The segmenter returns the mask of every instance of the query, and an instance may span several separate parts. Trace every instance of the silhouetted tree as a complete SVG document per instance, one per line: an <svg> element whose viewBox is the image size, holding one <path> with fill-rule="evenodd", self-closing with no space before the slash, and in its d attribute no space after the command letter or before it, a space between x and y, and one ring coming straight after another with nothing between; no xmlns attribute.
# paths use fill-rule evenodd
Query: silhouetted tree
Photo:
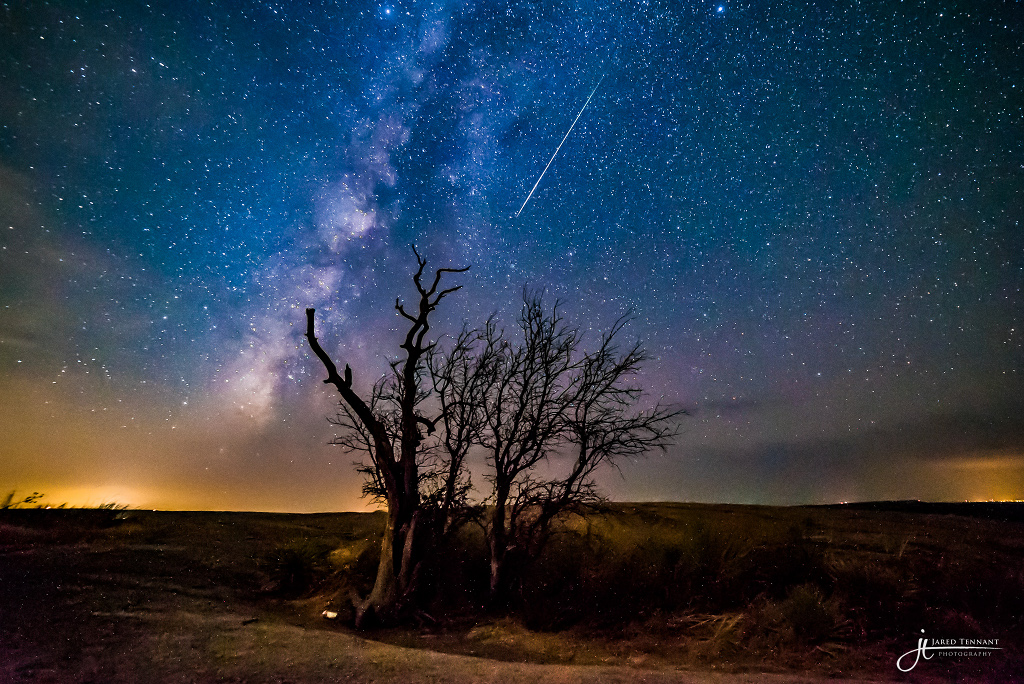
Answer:
<svg viewBox="0 0 1024 684"><path fill-rule="evenodd" d="M478 514L475 507L468 505L472 484L466 469L466 460L472 447L480 444L486 425L485 404L479 400L491 393L499 379L500 347L493 336L494 321L492 316L485 324L484 333L464 327L446 354L431 350L427 363L440 414L438 419L441 429L439 443L432 453L432 468L427 475L427 500L436 505L437 514L432 518L439 524L434 535L440 540L446 539L465 522Z"/></svg>
<svg viewBox="0 0 1024 684"><path fill-rule="evenodd" d="M435 345L426 342L430 315L444 298L462 287L458 286L438 290L443 274L464 272L469 269L442 268L437 270L431 284L427 287L421 281L427 262L413 249L419 267L412 278L418 294L418 308L410 314L398 298L394 308L411 324L400 347L406 356L391 364L391 373L375 385L367 402L353 388L351 368L346 364L343 375L339 373L335 363L319 344L314 331L314 308L306 309L308 343L329 374L324 382L335 386L343 399L337 423L352 430L341 437L339 443L357 449L364 448L370 462L363 467L371 474L366 491L383 499L388 510L376 580L370 594L356 605L356 625L362 626L372 619L382 622L394 621L415 592L429 540L421 539L420 527L427 538L434 525L421 499L422 425L429 433L434 431L437 420L431 421L420 414L418 408L430 389L422 383L426 357Z"/></svg>
<svg viewBox="0 0 1024 684"><path fill-rule="evenodd" d="M518 344L513 344L493 326L488 326L483 333L490 346L498 350L497 379L488 392L479 396L487 424L480 441L487 451L492 487L490 517L487 534L490 562L490 594L492 602L504 597L507 586L509 561L521 548L523 525L544 484L533 476L534 468L559 446L564 433L564 419L570 402L572 357L580 341L577 332L564 325L556 305L549 316L542 311L540 296L526 300L517 322L522 338Z"/></svg>
<svg viewBox="0 0 1024 684"><path fill-rule="evenodd" d="M514 344L490 321L475 337L480 350L472 359L464 349L457 354L459 373L448 375L445 384L435 385L442 400L452 404L465 402L479 434L468 438L486 448L491 485L490 514L486 527L490 559L490 593L492 602L501 603L525 558L535 557L547 542L555 519L562 514L579 510L598 499L592 476L597 467L656 448L664 448L674 433L674 419L685 412L658 404L646 412L637 407L643 391L629 383L647 357L638 343L622 351L617 345L625 320L620 320L602 337L595 351L583 352L581 334L564 322L557 301L548 313L539 294L527 295L517 322L520 340ZM538 465L556 453L571 462L568 474L554 478L537 476Z"/></svg>
<svg viewBox="0 0 1024 684"><path fill-rule="evenodd" d="M557 302L546 312L540 294L525 294L515 341L507 338L491 316L480 330L464 328L445 353L426 341L430 315L444 297L461 288L438 289L443 275L467 269L438 269L429 288L421 281L427 262L414 250L419 268L412 278L419 297L418 311L410 314L397 299L396 310L411 324L401 348L405 353L363 398L352 387L352 370L346 365L342 375L314 336L314 309L307 309L307 339L342 398L338 415L332 422L343 429L333 442L365 456L358 469L368 476L363 491L387 505L388 514L376 580L370 595L356 604L356 624L361 627L372 618L384 622L394 621L412 599L429 556L466 521L482 511L469 503L472 486L465 464L473 448L485 451L491 488L484 524L490 558L490 596L495 605L504 600L525 559L536 556L549 540L555 519L600 500L592 476L598 467L666 445L674 433L674 419L684 412L657 403L647 411L639 408L643 390L629 383L647 357L639 343L623 349L617 345L626 320L620 319L601 337L594 351L584 351L582 335L565 323ZM538 475L538 466L555 454L569 469L559 477ZM429 398L437 418L427 419L420 410Z"/></svg>

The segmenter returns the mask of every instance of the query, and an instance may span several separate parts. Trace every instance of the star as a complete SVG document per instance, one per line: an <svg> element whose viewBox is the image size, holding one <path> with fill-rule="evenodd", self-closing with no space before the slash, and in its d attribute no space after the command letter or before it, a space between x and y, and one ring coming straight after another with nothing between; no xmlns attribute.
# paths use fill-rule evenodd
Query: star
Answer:
<svg viewBox="0 0 1024 684"><path fill-rule="evenodd" d="M936 20L927 7L832 3L812 15L736 11L722 0L693 12L665 12L662 3L610 3L597 14L532 3L411 3L383 0L367 7L313 0L282 3L247 0L182 12L172 0L154 0L122 14L58 0L39 13L32 3L9 3L0 78L8 87L0 118L0 401L0 463L7 481L39 484L65 470L157 497L151 505L187 507L208 500L236 508L360 508L359 483L325 445L332 407L300 331L305 307L324 313L324 344L371 385L397 353L394 299L409 297L412 243L437 267L472 265L430 329L440 340L495 313L508 330L524 288L545 290L582 334L596 334L632 312L631 332L651 356L637 384L692 411L667 459L638 463L635 479L606 481L612 497L794 503L860 498L1005 498L1024 477L1022 295L1019 210L1024 132L1015 103L1024 49L994 2Z"/></svg>

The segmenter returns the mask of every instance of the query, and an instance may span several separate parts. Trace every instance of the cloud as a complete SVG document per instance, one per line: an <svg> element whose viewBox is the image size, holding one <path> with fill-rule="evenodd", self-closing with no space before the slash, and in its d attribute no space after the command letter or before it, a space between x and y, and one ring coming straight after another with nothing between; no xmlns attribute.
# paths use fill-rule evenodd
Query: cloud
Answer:
<svg viewBox="0 0 1024 684"><path fill-rule="evenodd" d="M954 500L1019 498L1024 490L1024 428L1017 416L1024 414L1024 402L1013 399L990 404L923 414L914 419L837 436L833 434L802 438L766 437L725 440L694 431L685 434L661 464L643 469L659 473L657 479L641 473L637 482L625 486L610 482L626 499L634 492L650 492L633 496L744 503L781 504L890 499Z"/></svg>
<svg viewBox="0 0 1024 684"><path fill-rule="evenodd" d="M123 402L100 380L89 377L73 381L85 391L69 393L62 388L18 377L0 386L0 482L19 491L43 491L49 502L82 505L114 500L134 506L204 510L359 510L366 504L360 497L361 480L351 469L351 458L327 444L330 437L322 408L330 405L323 391L309 398L294 398L277 408L275 420L258 423L229 406L214 403L174 404L158 387L148 386Z"/></svg>
<svg viewBox="0 0 1024 684"><path fill-rule="evenodd" d="M1024 470L1024 454L1017 453L991 452L980 452L971 454L944 458L933 461L930 465L935 468L953 470L980 471Z"/></svg>
<svg viewBox="0 0 1024 684"><path fill-rule="evenodd" d="M156 335L150 330L152 313L145 307L162 288L152 274L131 258L80 237L57 217L40 209L26 178L0 165L0 235L3 239L0 251L0 371L32 372L51 381L63 366L92 360L112 373L134 377L138 373L137 348Z"/></svg>

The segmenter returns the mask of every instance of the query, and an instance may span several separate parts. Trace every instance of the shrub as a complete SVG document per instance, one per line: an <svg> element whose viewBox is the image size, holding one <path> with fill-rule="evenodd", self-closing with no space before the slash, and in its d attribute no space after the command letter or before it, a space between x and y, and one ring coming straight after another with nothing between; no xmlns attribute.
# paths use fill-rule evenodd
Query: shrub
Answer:
<svg viewBox="0 0 1024 684"><path fill-rule="evenodd" d="M737 585L743 559L751 552L740 540L723 532L697 524L688 535L663 550L664 562L669 574L664 606L668 611L686 607L706 609L715 611L738 604L743 598Z"/></svg>
<svg viewBox="0 0 1024 684"><path fill-rule="evenodd" d="M842 592L861 631L876 631L889 632L896 635L905 633L919 622L924 607L920 604L919 585L911 566L906 561L894 562L891 558L867 554L854 556L850 555L833 558L828 565L828 571L837 590Z"/></svg>
<svg viewBox="0 0 1024 684"><path fill-rule="evenodd" d="M433 613L447 613L478 609L485 604L489 587L489 558L484 536L479 526L466 525L432 555L424 571L420 589L423 602Z"/></svg>
<svg viewBox="0 0 1024 684"><path fill-rule="evenodd" d="M801 585L794 588L780 607L784 618L798 640L814 643L822 641L831 635L837 624L837 616L833 606L827 605L820 588L812 585Z"/></svg>
<svg viewBox="0 0 1024 684"><path fill-rule="evenodd" d="M522 566L525 570L519 576L519 599L518 608L528 629L547 631L563 629L579 621L597 602L592 595L588 596L593 590L593 579L586 577L591 558L586 545L579 536L565 533L550 542L542 555Z"/></svg>
<svg viewBox="0 0 1024 684"><path fill-rule="evenodd" d="M806 584L813 584L828 588L832 587L832 578L828 571L823 551L817 544L805 538L801 528L793 525L781 539L772 540L752 547L737 558L732 568L734 596L745 604L762 593L778 599L786 596L796 587Z"/></svg>
<svg viewBox="0 0 1024 684"><path fill-rule="evenodd" d="M304 541L276 549L265 555L260 564L271 580L271 590L284 596L293 598L307 594L321 583L330 573L330 566L327 559L330 550L329 546Z"/></svg>
<svg viewBox="0 0 1024 684"><path fill-rule="evenodd" d="M793 645L814 645L830 639L845 638L849 636L849 621L845 619L840 610L840 604L837 598L826 599L820 588L809 583L792 588L787 597L781 601L763 597L750 612L749 632L752 645L756 648L774 650Z"/></svg>

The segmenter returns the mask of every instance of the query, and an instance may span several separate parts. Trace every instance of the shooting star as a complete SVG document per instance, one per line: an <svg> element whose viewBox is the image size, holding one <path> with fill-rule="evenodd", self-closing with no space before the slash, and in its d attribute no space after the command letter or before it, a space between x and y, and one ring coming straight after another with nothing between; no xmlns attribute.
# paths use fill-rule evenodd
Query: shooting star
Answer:
<svg viewBox="0 0 1024 684"><path fill-rule="evenodd" d="M567 139L597 90L606 74L603 74L592 91L570 127L549 160L547 164L520 208L516 213L515 216L517 219L527 204L566 140Z"/></svg>

